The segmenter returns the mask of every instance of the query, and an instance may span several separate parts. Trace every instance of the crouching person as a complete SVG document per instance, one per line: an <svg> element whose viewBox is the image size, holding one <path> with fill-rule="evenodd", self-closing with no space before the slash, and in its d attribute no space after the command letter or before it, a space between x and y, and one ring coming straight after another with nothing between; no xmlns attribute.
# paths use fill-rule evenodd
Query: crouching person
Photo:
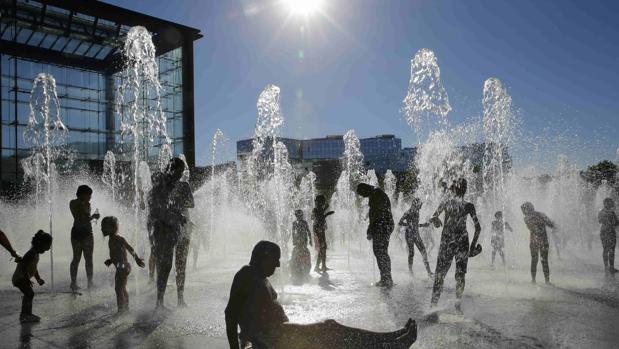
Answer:
<svg viewBox="0 0 619 349"><path fill-rule="evenodd" d="M31 279L33 276L40 286L44 285L44 281L39 275L37 267L39 260L39 255L51 249L52 241L52 236L39 229L32 239L31 245L31 249L26 253L18 264L12 278L13 285L19 289L23 293L22 306L20 316L20 323L40 322L40 318L32 313L32 308L34 293Z"/></svg>

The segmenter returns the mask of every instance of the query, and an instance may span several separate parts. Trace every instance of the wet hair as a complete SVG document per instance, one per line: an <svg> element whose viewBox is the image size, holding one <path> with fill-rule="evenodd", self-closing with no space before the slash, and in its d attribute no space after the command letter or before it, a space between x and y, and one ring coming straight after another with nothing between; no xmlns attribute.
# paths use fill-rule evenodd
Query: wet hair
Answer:
<svg viewBox="0 0 619 349"><path fill-rule="evenodd" d="M611 198L606 198L603 200L603 204L606 209L610 209L614 207L615 205L614 200Z"/></svg>
<svg viewBox="0 0 619 349"><path fill-rule="evenodd" d="M83 195L92 195L93 191L88 185L81 185L77 188L76 195L77 197L81 197Z"/></svg>
<svg viewBox="0 0 619 349"><path fill-rule="evenodd" d="M51 247L53 239L51 235L47 233L42 230L38 230L36 234L33 237L31 243L32 247L36 249L47 247Z"/></svg>
<svg viewBox="0 0 619 349"><path fill-rule="evenodd" d="M503 215L502 211L496 211L494 216L495 216L496 219L499 219Z"/></svg>
<svg viewBox="0 0 619 349"><path fill-rule="evenodd" d="M521 205L521 210L526 214L534 211L534 207L532 203L527 201Z"/></svg>
<svg viewBox="0 0 619 349"><path fill-rule="evenodd" d="M463 197L466 193L468 184L466 179L464 178L459 178L453 182L450 188L453 193L457 196L459 197Z"/></svg>
<svg viewBox="0 0 619 349"><path fill-rule="evenodd" d="M170 158L167 169L170 172L172 172L176 170L185 169L185 164L182 159L178 158L180 157L175 157L171 159Z"/></svg>
<svg viewBox="0 0 619 349"><path fill-rule="evenodd" d="M263 260L267 258L272 256L278 258L278 260L281 255L281 251L279 246L275 243L268 241L262 240L257 243L253 248L250 260L249 265L253 266L257 266Z"/></svg>
<svg viewBox="0 0 619 349"><path fill-rule="evenodd" d="M374 187L370 185L365 183L361 183L357 185L356 192L357 194L362 196L367 197L370 195L373 188Z"/></svg>
<svg viewBox="0 0 619 349"><path fill-rule="evenodd" d="M297 210L295 210L295 217L298 219L302 219L303 217L303 211L299 209Z"/></svg>
<svg viewBox="0 0 619 349"><path fill-rule="evenodd" d="M118 231L119 224L118 219L114 216L107 216L102 219L101 223L101 227L102 231L113 231L114 233Z"/></svg>

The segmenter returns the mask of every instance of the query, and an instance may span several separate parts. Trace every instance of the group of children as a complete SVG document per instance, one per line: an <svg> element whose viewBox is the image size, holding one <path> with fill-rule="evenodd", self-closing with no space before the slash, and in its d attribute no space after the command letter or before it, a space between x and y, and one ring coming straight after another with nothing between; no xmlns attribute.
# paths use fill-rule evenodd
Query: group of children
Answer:
<svg viewBox="0 0 619 349"><path fill-rule="evenodd" d="M40 317L32 313L32 307L34 295L32 277L41 287L45 282L39 274L37 267L40 255L51 249L53 239L51 235L39 229L31 241L31 247L22 258L17 254L4 234L0 232L0 242L11 254L17 263L15 271L12 277L12 284L22 292L23 296L20 317L20 323L40 322ZM126 289L127 279L132 267L127 258L127 252L131 253L139 267L144 267L144 262L122 236L119 235L119 225L116 217L108 216L101 221L101 228L103 235L109 237L109 258L104 262L106 266L114 265L116 267L115 288L117 298L118 312L122 313L128 311L128 293Z"/></svg>

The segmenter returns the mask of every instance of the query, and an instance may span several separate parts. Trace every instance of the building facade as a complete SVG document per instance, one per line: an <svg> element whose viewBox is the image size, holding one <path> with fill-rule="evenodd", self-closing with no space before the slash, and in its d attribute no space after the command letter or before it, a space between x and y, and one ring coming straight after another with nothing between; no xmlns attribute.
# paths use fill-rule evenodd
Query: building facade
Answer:
<svg viewBox="0 0 619 349"><path fill-rule="evenodd" d="M417 147L408 147L402 148L401 139L391 135L379 135L374 137L360 139L360 150L364 156L364 166L368 169L373 169L379 175L383 174L388 170L395 172L405 172L410 169L417 154ZM288 138L278 138L277 140L286 146L291 164L311 171L316 163L327 161L339 160L343 159L345 146L343 136L338 135L304 140ZM459 146L459 150L465 160L469 162L480 171L483 166L485 152L494 151L494 144L478 143L473 143L466 145ZM237 140L237 160L242 161L252 154L253 144L253 139ZM502 151L505 170L511 168L511 158L505 146ZM269 151L268 146L265 150L265 156Z"/></svg>
<svg viewBox="0 0 619 349"><path fill-rule="evenodd" d="M377 173L384 174L389 168L393 171L406 171L412 160L414 155L408 148L402 149L401 144L401 140L393 135L380 135L375 137L360 139L360 150L364 156L364 166L370 169L374 169ZM329 160L340 160L344 155L345 146L343 136L339 135L318 138L303 140L287 138L278 138L277 140L283 143L287 148L290 162L299 167L304 167L311 170L314 163ZM245 139L237 142L237 159L242 161L248 157L252 152L252 139Z"/></svg>
<svg viewBox="0 0 619 349"><path fill-rule="evenodd" d="M0 0L0 75L1 79L0 94L0 178L3 183L21 182L24 174L19 161L32 152L25 142L23 135L27 125L30 112L29 100L34 78L40 73L49 73L55 77L60 106L60 117L69 130L67 144L77 161L101 161L108 150L113 151L121 161L126 157L127 149L120 129L125 107L117 103L116 95L122 74L122 46L129 29L134 26L143 26L153 35L162 90L160 98L162 110L166 117L168 135L172 142L171 147L174 154L185 154L189 166L195 166L194 125L193 42L202 37L199 30L97 1L62 0ZM148 155L158 154L159 141L155 142ZM148 105L153 102L147 99L143 104Z"/></svg>

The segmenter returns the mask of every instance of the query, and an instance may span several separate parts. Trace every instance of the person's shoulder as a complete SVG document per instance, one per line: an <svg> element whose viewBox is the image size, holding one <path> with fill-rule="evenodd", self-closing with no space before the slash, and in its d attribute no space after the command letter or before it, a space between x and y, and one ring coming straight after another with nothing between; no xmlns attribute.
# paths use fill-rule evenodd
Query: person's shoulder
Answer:
<svg viewBox="0 0 619 349"><path fill-rule="evenodd" d="M245 265L239 269L235 275L234 279L237 280L246 280L251 278L255 276L255 272L253 267L249 265Z"/></svg>
<svg viewBox="0 0 619 349"><path fill-rule="evenodd" d="M22 261L19 263L29 263L33 261L37 260L38 254L35 250L31 248L26 253L22 258Z"/></svg>

